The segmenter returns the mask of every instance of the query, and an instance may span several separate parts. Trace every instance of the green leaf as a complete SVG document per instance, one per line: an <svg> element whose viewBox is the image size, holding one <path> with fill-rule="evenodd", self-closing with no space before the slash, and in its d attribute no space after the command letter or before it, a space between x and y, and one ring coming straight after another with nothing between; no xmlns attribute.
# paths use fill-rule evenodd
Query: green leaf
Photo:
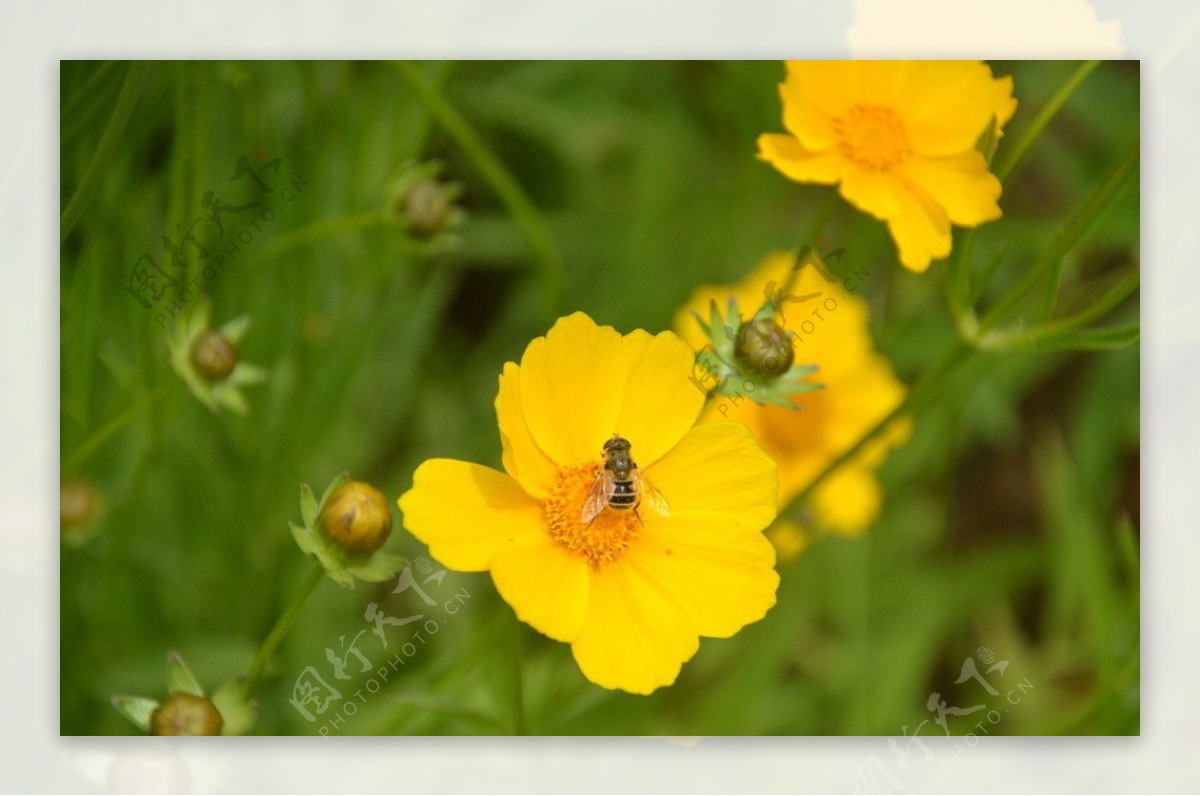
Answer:
<svg viewBox="0 0 1200 796"><path fill-rule="evenodd" d="M260 366L248 363L239 362L227 379L226 383L236 387L249 386L265 383L269 377L266 369Z"/></svg>
<svg viewBox="0 0 1200 796"><path fill-rule="evenodd" d="M364 562L347 565L346 569L357 578L369 582L379 582L386 581L408 564L408 560L403 557L380 552L376 552Z"/></svg>
<svg viewBox="0 0 1200 796"><path fill-rule="evenodd" d="M302 517L304 524L308 528L314 527L318 518L318 504L315 496L311 488L308 484L302 484L300 490L301 495L300 500L300 506ZM295 530L293 526L293 534Z"/></svg>
<svg viewBox="0 0 1200 796"><path fill-rule="evenodd" d="M348 472L342 472L329 483L320 500L319 509L323 509L324 505L331 494L339 487L350 481Z"/></svg>
<svg viewBox="0 0 1200 796"><path fill-rule="evenodd" d="M196 696L203 697L204 693L200 684L188 667L180 654L173 651L167 654L167 684L169 693L183 692Z"/></svg>
<svg viewBox="0 0 1200 796"><path fill-rule="evenodd" d="M237 345L248 330L251 324L251 319L249 315L243 315L229 321L220 327L219 332L224 337L232 344Z"/></svg>
<svg viewBox="0 0 1200 796"><path fill-rule="evenodd" d="M354 579L342 560L338 556L336 552L331 550L329 545L322 540L315 553L327 575L339 585L347 589L355 589Z"/></svg>
<svg viewBox="0 0 1200 796"><path fill-rule="evenodd" d="M289 522L289 527L296 543L305 554L310 555L316 555L319 547L319 541L316 537L314 532L307 526L301 527Z"/></svg>
<svg viewBox="0 0 1200 796"><path fill-rule="evenodd" d="M211 391L211 395L217 404L244 417L249 414L249 404L238 389L227 382L214 387Z"/></svg>
<svg viewBox="0 0 1200 796"><path fill-rule="evenodd" d="M112 698L112 704L122 715L143 731L149 733L152 713L158 708L160 702L146 697L123 695L117 695Z"/></svg>
<svg viewBox="0 0 1200 796"><path fill-rule="evenodd" d="M794 365L784 374L782 378L799 380L818 371L820 366L816 364L810 364L806 365ZM823 385L809 383L813 389L819 388Z"/></svg>

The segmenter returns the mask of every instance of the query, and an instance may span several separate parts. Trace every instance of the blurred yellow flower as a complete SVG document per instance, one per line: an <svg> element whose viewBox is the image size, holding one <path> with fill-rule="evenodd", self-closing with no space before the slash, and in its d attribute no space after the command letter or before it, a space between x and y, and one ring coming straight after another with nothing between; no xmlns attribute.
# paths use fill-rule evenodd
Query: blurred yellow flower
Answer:
<svg viewBox="0 0 1200 796"><path fill-rule="evenodd" d="M1001 186L976 146L995 118L997 137L1016 109L1011 77L993 78L988 65L975 61L789 61L785 82L780 85L785 133L760 135L758 156L795 181L839 185L841 195L857 207L886 222L898 248L902 265L916 272L924 271L933 259L945 258L951 251L951 225L974 226L1000 217Z"/></svg>
<svg viewBox="0 0 1200 796"><path fill-rule="evenodd" d="M868 305L855 293L869 275L864 273L831 283L814 267L801 267L786 294L778 286L786 284L797 257L792 252L776 252L768 255L754 272L738 285L699 287L675 314L674 329L697 350L707 343L692 312L702 315L713 300L723 305L731 295L750 314L764 303L764 296L773 296L777 323L794 335L795 361L819 365L819 370L807 378L824 385L824 389L796 394L791 399L802 408L797 411L714 394L704 412L703 420L736 420L747 424L763 449L774 458L779 467L781 509L826 466L901 402L907 391L893 375L889 361L874 350L868 324ZM809 509L810 521L802 528L781 517L768 533L783 560L791 559L803 550L815 529L846 535L860 534L878 515L883 496L874 472L891 448L903 442L909 434L909 423L900 421L825 481L814 493Z"/></svg>
<svg viewBox="0 0 1200 796"><path fill-rule="evenodd" d="M718 422L695 425L705 397L689 380L694 358L688 346L670 331L654 336L639 329L625 336L576 312L528 345L519 365L507 362L500 377L496 406L505 473L467 462L432 458L416 469L413 488L399 499L405 525L447 567L462 571L489 571L497 589L520 619L551 638L569 643L583 675L598 685L644 694L674 682L682 665L696 653L700 637L727 637L762 617L774 603L778 579L773 548L761 532L776 515L777 469L742 424ZM669 516L648 507L644 493L637 512L604 507L590 523L582 518L585 502L604 464L603 447L616 433L627 440L638 468L668 502Z"/></svg>

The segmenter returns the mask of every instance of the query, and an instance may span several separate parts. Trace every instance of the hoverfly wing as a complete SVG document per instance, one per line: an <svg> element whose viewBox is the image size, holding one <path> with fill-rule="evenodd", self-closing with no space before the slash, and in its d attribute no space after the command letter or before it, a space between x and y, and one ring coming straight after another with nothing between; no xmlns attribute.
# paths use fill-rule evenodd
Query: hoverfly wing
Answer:
<svg viewBox="0 0 1200 796"><path fill-rule="evenodd" d="M607 505L608 496L612 472L603 468L597 475L583 506L581 514L581 521L585 523L591 523Z"/></svg>
<svg viewBox="0 0 1200 796"><path fill-rule="evenodd" d="M670 516L670 509L665 497L649 480L639 468L635 473L636 486L641 497L641 504L647 506L662 516Z"/></svg>

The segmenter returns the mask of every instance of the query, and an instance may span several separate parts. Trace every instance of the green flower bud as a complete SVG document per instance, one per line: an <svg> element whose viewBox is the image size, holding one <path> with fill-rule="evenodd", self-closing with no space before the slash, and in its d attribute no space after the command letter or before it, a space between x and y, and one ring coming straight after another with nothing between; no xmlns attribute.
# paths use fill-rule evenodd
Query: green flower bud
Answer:
<svg viewBox="0 0 1200 796"><path fill-rule="evenodd" d="M192 345L190 355L192 364L201 375L210 382L221 382L232 373L238 361L237 351L233 344L218 331L210 329L201 334Z"/></svg>
<svg viewBox="0 0 1200 796"><path fill-rule="evenodd" d="M320 514L320 523L328 537L344 549L355 554L370 554L383 546L391 531L392 519L389 501L380 491L363 482L351 481L340 486L328 497Z"/></svg>
<svg viewBox="0 0 1200 796"><path fill-rule="evenodd" d="M410 187L403 199L403 214L407 231L414 237L423 240L431 238L441 230L448 219L451 209L451 198L445 188L435 180L424 180Z"/></svg>
<svg viewBox="0 0 1200 796"><path fill-rule="evenodd" d="M786 373L794 364L794 351L791 340L783 329L771 318L760 317L742 325L737 334L735 356L739 361L764 378L773 378Z"/></svg>
<svg viewBox="0 0 1200 796"><path fill-rule="evenodd" d="M151 714L150 729L151 735L170 736L187 736L220 735L224 724L223 718L210 699L184 692L173 692Z"/></svg>

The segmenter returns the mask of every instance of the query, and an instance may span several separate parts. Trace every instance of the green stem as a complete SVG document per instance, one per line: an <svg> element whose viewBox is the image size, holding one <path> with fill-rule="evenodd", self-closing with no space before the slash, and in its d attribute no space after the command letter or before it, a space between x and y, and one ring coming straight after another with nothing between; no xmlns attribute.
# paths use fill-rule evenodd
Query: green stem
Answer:
<svg viewBox="0 0 1200 796"><path fill-rule="evenodd" d="M437 89L432 86L411 62L397 62L396 66L401 77L434 118L462 148L505 204L524 233L543 277L548 309L553 310L561 287L562 271L561 257L542 216L515 178L458 111L451 106Z"/></svg>
<svg viewBox="0 0 1200 796"><path fill-rule="evenodd" d="M1094 60L1082 63L1042 108L1024 131L995 173L1001 183L1005 183L1026 155L1034 143L1080 85L1101 62Z"/></svg>
<svg viewBox="0 0 1200 796"><path fill-rule="evenodd" d="M1053 314L1062 282L1062 273L1064 266L1065 257L1060 257L1051 264L1048 276L1046 280L1039 308L1035 316L1038 323L1047 321Z"/></svg>
<svg viewBox="0 0 1200 796"><path fill-rule="evenodd" d="M252 693L266 665L285 636L295 622L308 597L325 576L324 568L318 561L289 605L273 627L252 661L242 692L247 696Z"/></svg>
<svg viewBox="0 0 1200 796"><path fill-rule="evenodd" d="M1001 183L1005 183L1049 124L1088 75L1099 65L1100 61L1088 61L1079 66L1041 109L1021 135L995 173ZM949 276L949 292L953 317L960 325L971 302L971 256L978 227L973 227L966 232L959 244L956 257L950 261ZM986 276L977 289L981 294L987 283Z"/></svg>
<svg viewBox="0 0 1200 796"><path fill-rule="evenodd" d="M966 336L978 349L991 351L1054 350L1094 350L1119 348L1134 344L1140 336L1140 328L1136 323L1120 327L1086 329L1088 325L1103 318L1131 295L1140 286L1140 268L1135 268L1126 274L1092 305L1073 315L1054 322L1040 324L1032 327L980 333L977 327L968 327Z"/></svg>
<svg viewBox="0 0 1200 796"><path fill-rule="evenodd" d="M289 233L279 236L260 252L257 259L264 262L277 257L293 248L314 243L324 239L356 231L395 223L395 219L387 213L376 211L371 211L353 215L319 221Z"/></svg>
<svg viewBox="0 0 1200 796"><path fill-rule="evenodd" d="M973 288L967 299L968 305L973 307L983 296L986 287L1003 262L1011 245L1011 239L1005 239L997 248L982 269L981 277L977 286Z"/></svg>
<svg viewBox="0 0 1200 796"><path fill-rule="evenodd" d="M420 117L413 144L413 157L417 160L421 159L433 130L433 117L429 113ZM449 60L439 63L431 80L433 90L440 93L446 84L453 70L455 62Z"/></svg>
<svg viewBox="0 0 1200 796"><path fill-rule="evenodd" d="M139 61L132 64L123 85L112 114L84 175L60 217L60 244L66 240L99 184L102 171L112 157L139 98L148 72L148 63Z"/></svg>
<svg viewBox="0 0 1200 796"><path fill-rule="evenodd" d="M821 206L809 227L806 238L804 242L816 249L817 245L817 238L823 233L839 204L839 192L830 190L826 200Z"/></svg>
<svg viewBox="0 0 1200 796"><path fill-rule="evenodd" d="M828 463L789 503L779 516L790 515L797 511L806 503L821 484L843 466L858 456L866 446L879 436L900 416L917 411L933 396L937 393L954 370L975 353L966 343L959 341L932 365L907 394L904 400L860 437L854 444Z"/></svg>
<svg viewBox="0 0 1200 796"><path fill-rule="evenodd" d="M1046 333L1077 329L1102 318L1114 309L1140 286L1140 268L1135 268L1121 279L1104 295L1092 305L1074 315L1041 327Z"/></svg>
<svg viewBox="0 0 1200 796"><path fill-rule="evenodd" d="M520 637L521 627L519 620L513 614L511 635L512 641L513 713L513 735L529 735L525 711L525 707L522 646Z"/></svg>
<svg viewBox="0 0 1200 796"><path fill-rule="evenodd" d="M965 313L969 305L969 298L972 292L970 281L971 257L974 246L975 237L978 227L971 227L963 236L958 248L957 256L950 261L949 276L949 292L952 314L957 322Z"/></svg>
<svg viewBox="0 0 1200 796"><path fill-rule="evenodd" d="M1039 327L1029 330L1016 329L1009 332L988 334L979 340L978 345L983 350L1002 352L1025 351L1072 351L1113 350L1136 345L1140 338L1140 324L1135 322L1121 326L1083 329L1050 329L1046 327Z"/></svg>
<svg viewBox="0 0 1200 796"><path fill-rule="evenodd" d="M1129 150L1104 182L1064 226L1060 235L1041 255L1018 282L984 316L979 326L980 334L990 330L1024 299L1060 258L1066 254L1115 199L1128 178L1135 172L1139 161L1140 138L1135 140Z"/></svg>
<svg viewBox="0 0 1200 796"><path fill-rule="evenodd" d="M139 402L113 418L73 450L62 462L61 469L64 473L77 466L146 410L168 391L164 384L147 395Z"/></svg>
<svg viewBox="0 0 1200 796"><path fill-rule="evenodd" d="M823 255L819 252L817 239L821 235L831 219L838 204L839 195L835 192L831 192L829 198L821 207L810 226L804 241L797 250L797 257L795 265L788 273L781 286L776 288L776 295L788 296L805 265L800 259L799 255L807 245L813 253L819 259L823 268L825 264ZM771 299L766 299L763 303L759 304L755 311L749 318L755 318L771 305ZM709 393L710 399L714 394Z"/></svg>

